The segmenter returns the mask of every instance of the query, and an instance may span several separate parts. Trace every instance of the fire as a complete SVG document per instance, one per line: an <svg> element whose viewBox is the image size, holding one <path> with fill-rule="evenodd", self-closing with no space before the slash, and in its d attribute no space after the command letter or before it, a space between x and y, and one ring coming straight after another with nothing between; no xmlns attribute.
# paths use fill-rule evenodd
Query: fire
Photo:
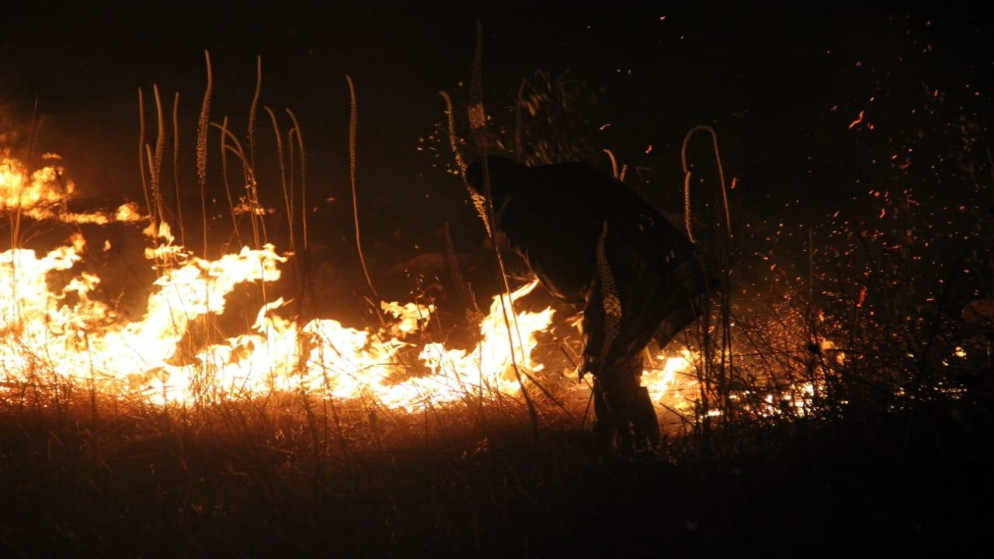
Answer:
<svg viewBox="0 0 994 559"><path fill-rule="evenodd" d="M82 213L70 212L65 209L65 205L75 192L75 184L64 176L64 169L57 165L47 165L30 173L21 161L12 157L4 150L0 150L0 213L5 213L28 217L38 220L56 219L63 222L80 224L89 223L101 225L115 221L122 222L133 222L141 219L136 205L132 203L123 204L111 215L101 211ZM57 160L61 158L54 154L44 154L43 160Z"/></svg>
<svg viewBox="0 0 994 559"><path fill-rule="evenodd" d="M651 367L643 371L642 382L647 389L652 401L658 405L665 401L667 407L685 416L692 415L697 397L698 383L691 373L696 356L688 349L683 349L678 355L674 356L659 354L655 356L655 361L662 364L657 367Z"/></svg>
<svg viewBox="0 0 994 559"><path fill-rule="evenodd" d="M3 297L0 358L8 382L38 380L96 381L103 390L124 395L140 394L153 403L191 402L199 398L250 397L273 391L302 390L341 399L372 395L387 407L408 409L457 400L484 388L514 395L521 388L511 375L512 361L527 374L542 369L530 359L536 332L549 328L553 310L518 313L513 321L517 339L512 351L504 326L500 298L495 298L490 314L481 322L481 341L471 351L448 349L437 343L426 344L419 356L432 375L396 381L398 351L412 345L390 334L408 335L431 315L431 307L414 304L384 303L382 307L399 321L391 328L377 332L349 328L332 319L315 319L301 326L272 312L286 303L281 299L262 305L251 331L202 348L188 364L173 364L181 341L196 318L223 313L226 295L242 282L274 282L281 276L277 265L286 261L270 244L259 250L244 249L212 261L195 258L157 278L143 319L125 322L104 304L89 297L101 279L83 271L56 294L47 287L48 272L71 270L81 259L78 249L65 245L38 259L32 250L16 249L0 254L0 293ZM504 297L503 305L509 305L535 288L536 281Z"/></svg>
<svg viewBox="0 0 994 559"><path fill-rule="evenodd" d="M538 332L549 328L554 311L513 313L513 304L535 288L537 281L493 301L490 314L480 323L480 342L471 350L453 349L431 342L415 353L427 375L402 375L399 353L413 345L403 340L425 326L434 312L432 306L384 301L381 308L394 320L379 331L351 329L332 319L315 319L301 325L276 313L287 304L281 299L262 302L251 331L200 347L185 355L181 347L194 321L223 313L227 297L238 284L276 282L289 255L279 255L272 244L256 250L246 248L213 261L195 257L176 244L168 223L149 224L142 232L154 242L144 255L161 271L149 294L144 314L139 320L128 320L91 295L100 286L100 277L80 270L60 288L51 286L50 272L73 273L86 251L85 239L76 233L63 245L40 257L31 249L12 248L0 255L0 360L7 387L27 383L48 385L79 382L105 393L161 404L253 397L272 391L302 391L327 398L373 397L386 407L409 409L452 402L473 395L501 393L514 396L521 388L514 367L525 377L543 368L530 357ZM22 162L5 157L0 181L4 211L31 210L33 219L58 219L79 222L79 215L60 211L69 189L60 187L61 170L49 166L29 176ZM125 204L106 220L147 223L134 204ZM505 322L505 308L509 313L510 330Z"/></svg>
<svg viewBox="0 0 994 559"><path fill-rule="evenodd" d="M420 352L421 361L434 374L397 381L398 351L411 345L401 339L424 323L431 315L431 307L414 304L384 303L383 308L398 320L391 328L377 332L349 328L332 319L315 319L301 326L272 312L286 304L280 299L261 305L251 332L203 347L186 364L174 364L180 343L196 318L223 313L227 295L242 282L273 282L280 278L278 265L286 261L270 244L259 250L244 249L212 261L192 257L184 264L165 272L155 282L142 319L126 322L105 304L89 297L101 279L83 271L57 292L48 290L48 272L71 270L82 259L78 249L67 244L39 258L30 249L12 249L0 255L0 293L3 297L0 358L7 382L95 381L104 392L143 396L148 401L161 404L227 397L251 397L271 391L304 390L332 398L353 398L369 394L388 407L406 409L458 400L483 388L514 395L521 387L509 374L513 361L526 373L542 369L530 359L536 332L548 328L554 311L520 312L512 322L517 332L513 353L503 323L500 298L495 298L491 313L481 324L481 342L470 351L446 349L442 344L428 343ZM503 298L508 306L535 287L534 282ZM161 252L149 251L147 257L156 258Z"/></svg>
<svg viewBox="0 0 994 559"><path fill-rule="evenodd" d="M71 181L62 182L62 168L50 165L37 170L29 175L23 163L16 159L3 154L0 158L0 209L7 211L16 208L30 210L60 204L64 201L65 197L73 192L74 186Z"/></svg>
<svg viewBox="0 0 994 559"><path fill-rule="evenodd" d="M452 379L459 394L465 394L485 386L507 393L515 393L521 388L514 369L525 375L542 370L543 365L532 361L530 353L537 346L536 333L549 329L554 311L549 307L538 313L524 311L514 316L509 325L505 323L503 309L512 309L514 302L532 291L539 282L535 280L509 295L495 296L488 315L481 323L481 340L472 351L446 350L442 344L435 343L427 344L419 356L435 374ZM508 343L508 330L513 336L514 343Z"/></svg>
<svg viewBox="0 0 994 559"><path fill-rule="evenodd" d="M354 329L326 317L300 323L286 315L292 301L260 299L254 324L245 332L228 338L196 339L192 325L219 317L225 310L228 295L242 283L269 284L280 280L282 267L293 254L280 254L274 245L249 248L211 260L196 257L176 243L168 223L143 216L135 204L124 204L113 213L72 214L65 210L65 199L72 190L58 169L48 167L30 174L21 162L5 156L0 173L0 212L24 211L34 219L95 223L121 222L147 225L141 231L151 242L143 255L158 272L140 318L130 319L93 295L100 288L101 278L80 268L89 249L82 234L73 234L64 244L42 255L30 249L13 247L0 255L0 399L13 396L19 387L81 386L108 396L160 405L202 403L260 397L274 392L300 393L319 398L372 401L383 407L411 411L463 401L517 396L532 383L541 381L545 365L533 357L540 335L553 327L554 309L515 312L515 303L536 289L537 279L508 294L494 296L487 315L479 323L479 341L472 348L451 348L433 341L417 347L409 341L433 319L435 309L428 304L381 302L386 323L378 329ZM686 348L675 355L658 354L642 377L658 410L694 417L700 388L693 371L700 366L700 356ZM589 397L586 386L569 383L566 389Z"/></svg>

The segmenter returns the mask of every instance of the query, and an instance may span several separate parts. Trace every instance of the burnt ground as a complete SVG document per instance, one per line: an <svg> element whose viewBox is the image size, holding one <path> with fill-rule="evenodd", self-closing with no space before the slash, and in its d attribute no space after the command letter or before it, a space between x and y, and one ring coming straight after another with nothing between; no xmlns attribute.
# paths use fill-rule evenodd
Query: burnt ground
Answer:
<svg viewBox="0 0 994 559"><path fill-rule="evenodd" d="M989 498L994 461L994 414L987 403L960 400L893 412L850 410L847 418L741 428L711 437L670 437L666 452L654 458L619 459L596 454L587 431L545 420L536 441L524 414L495 414L469 419L465 410L412 418L409 432L369 414L351 424L340 414L337 432L273 413L263 420L242 409L201 418L146 410L92 417L27 409L5 411L0 420L0 554L6 557L75 556L148 557L264 556L381 557L816 557L922 555L954 556L982 545L993 518Z"/></svg>

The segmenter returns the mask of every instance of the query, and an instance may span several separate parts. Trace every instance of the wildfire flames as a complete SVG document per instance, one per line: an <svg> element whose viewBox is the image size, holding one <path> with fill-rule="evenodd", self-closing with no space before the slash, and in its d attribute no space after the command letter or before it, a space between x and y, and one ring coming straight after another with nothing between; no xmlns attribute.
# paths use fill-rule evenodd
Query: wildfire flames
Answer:
<svg viewBox="0 0 994 559"><path fill-rule="evenodd" d="M257 249L245 248L212 261L196 257L175 241L167 222L154 223L131 202L112 212L71 213L65 206L76 187L52 164L30 174L23 163L5 155L0 166L0 209L16 226L22 217L76 224L149 223L142 232L150 240L143 256L158 271L140 319L133 320L95 296L102 278L79 268L90 249L81 233L73 233L65 243L40 256L34 249L18 248L16 235L11 236L13 247L0 255L0 398L13 396L30 387L41 390L80 386L95 393L157 405L203 403L252 398L276 392L294 392L322 398L370 400L388 408L412 411L459 401L519 396L524 383L534 383L546 367L533 356L540 335L553 329L554 309L514 312L515 302L536 289L537 279L507 295L495 296L485 317L479 323L479 341L470 349L449 348L434 341L417 348L409 341L433 319L435 308L417 303L381 302L382 313L390 319L377 329L354 329L332 319L316 319L300 324L279 311L289 304L281 298L259 301L254 324L246 332L223 339L196 339L193 324L217 318L225 311L226 298L239 284L277 282L291 254L280 254L271 243ZM702 365L701 355L684 348L674 355L660 354L648 359L642 380L659 412L670 411L686 418L695 416L700 388L696 372ZM779 395L765 394L758 413L777 414L788 404L802 413L818 388L809 383ZM590 384L573 382L557 386L587 401Z"/></svg>
<svg viewBox="0 0 994 559"><path fill-rule="evenodd" d="M427 343L417 352L405 338L425 327L435 310L430 306L412 303L383 302L382 311L393 321L377 331L352 329L333 319L314 319L302 325L275 312L286 304L283 299L262 302L255 323L248 332L184 352L182 346L195 320L222 314L227 296L241 282L276 282L289 255L279 255L273 245L226 254L214 261L197 258L175 243L167 223L143 230L155 246L144 253L161 271L151 289L143 317L131 321L93 295L102 278L85 271L75 272L89 249L81 233L43 255L26 248L12 248L0 255L0 365L4 379L0 389L9 393L18 387L78 384L99 392L161 405L232 398L249 398L273 391L299 391L336 399L371 397L386 407L410 410L461 400L469 396L518 395L522 384L545 367L532 359L538 333L551 329L554 310L511 312L514 302L532 292L537 280L507 295L494 297L487 316L481 320L479 342L471 349L450 349L439 343ZM123 205L112 215L101 213L75 214L65 211L65 202L75 188L54 165L30 173L19 160L4 156L0 174L0 204L5 214L76 223L147 222L134 204ZM687 355L668 360L662 369L647 371L646 378L655 399L660 401L689 363ZM400 351L414 351L427 375L403 375ZM60 287L54 287L49 274L60 271L72 277Z"/></svg>

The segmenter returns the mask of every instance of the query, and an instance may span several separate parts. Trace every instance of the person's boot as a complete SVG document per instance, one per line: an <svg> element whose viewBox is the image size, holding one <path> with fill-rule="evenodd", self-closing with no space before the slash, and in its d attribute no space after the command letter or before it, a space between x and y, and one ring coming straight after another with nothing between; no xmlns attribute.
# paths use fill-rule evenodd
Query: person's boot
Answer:
<svg viewBox="0 0 994 559"><path fill-rule="evenodd" d="M645 450L651 452L658 448L660 441L660 428L655 410L646 387L639 387L630 404L631 415L635 434L637 447L645 445Z"/></svg>
<svg viewBox="0 0 994 559"><path fill-rule="evenodd" d="M598 451L608 453L613 453L617 451L620 418L610 404L600 381L595 376L594 383L594 409L596 419L593 426L593 430Z"/></svg>

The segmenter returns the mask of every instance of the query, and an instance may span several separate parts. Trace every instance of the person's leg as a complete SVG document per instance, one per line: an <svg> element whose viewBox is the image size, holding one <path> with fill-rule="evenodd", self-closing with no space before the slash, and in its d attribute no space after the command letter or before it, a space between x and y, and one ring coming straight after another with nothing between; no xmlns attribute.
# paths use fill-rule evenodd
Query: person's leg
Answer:
<svg viewBox="0 0 994 559"><path fill-rule="evenodd" d="M594 433L599 449L609 452L616 451L620 443L619 436L626 428L624 406L615 397L616 388L611 379L612 375L605 373L605 358L610 351L611 340L617 335L616 320L609 320L603 303L599 282L592 289L583 312L582 330L584 343L583 350L583 361L579 373L581 377L588 372L593 375L594 410L595 414Z"/></svg>
<svg viewBox="0 0 994 559"><path fill-rule="evenodd" d="M658 421L646 388L641 386L642 360L640 355L627 355L611 361L601 372L598 382L600 397L611 418L615 432L619 437L618 444L624 448L637 451L650 450L659 444L660 436Z"/></svg>
<svg viewBox="0 0 994 559"><path fill-rule="evenodd" d="M596 375L593 382L593 391L595 420L593 426L593 431L598 449L605 452L615 452L618 448L618 436L621 423L621 418L614 412L613 405L608 403L602 384Z"/></svg>
<svg viewBox="0 0 994 559"><path fill-rule="evenodd" d="M645 270L637 269L640 261L632 258L612 259L612 269L608 269L602 246L600 253L601 260L598 280L591 291L584 312L584 372L589 371L595 376L595 411L597 418L595 433L601 446L607 449L618 447L627 451L650 450L658 444L660 436L658 423L652 403L645 388L641 387L642 352L662 319L664 308L658 301L666 298L656 291L657 283L643 281L649 279Z"/></svg>

